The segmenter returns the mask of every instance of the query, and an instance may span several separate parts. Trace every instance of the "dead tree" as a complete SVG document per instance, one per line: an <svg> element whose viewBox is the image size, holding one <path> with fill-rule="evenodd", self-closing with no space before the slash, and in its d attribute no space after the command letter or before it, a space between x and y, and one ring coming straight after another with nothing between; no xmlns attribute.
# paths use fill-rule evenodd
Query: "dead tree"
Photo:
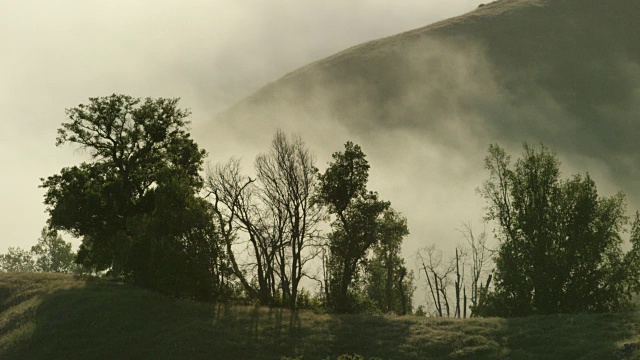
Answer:
<svg viewBox="0 0 640 360"><path fill-rule="evenodd" d="M299 284L305 274L305 263L316 257L318 249L317 245L319 236L317 226L322 217L321 209L313 204L312 199L316 191L317 179L314 156L307 149L299 136L293 136L290 141L282 131L278 130L273 139L270 151L257 157L255 164L262 203L266 205L272 213L278 213L285 221L282 242L279 247L278 260L280 276L283 280L283 293L288 299L289 307L295 311Z"/></svg>
<svg viewBox="0 0 640 360"><path fill-rule="evenodd" d="M470 267L471 272L470 289L471 290L470 299L472 308L478 306L479 297L479 293L482 288L480 279L486 272L485 267L491 260L493 254L492 250L486 247L487 236L485 231L481 232L479 236L476 237L469 223L465 223L462 230L459 230L464 237L469 247ZM471 315L473 318L473 313Z"/></svg>
<svg viewBox="0 0 640 360"><path fill-rule="evenodd" d="M276 256L282 243L284 229L271 225L284 222L278 218L281 214L267 212L256 206L257 195L255 185L256 180L241 175L239 160L231 159L228 163L217 165L214 169L209 169L206 182L206 188L213 197L213 209L226 242L227 255L230 259L234 273L239 279L245 290L250 296L257 299L261 305L273 305L276 293L275 264ZM244 243L248 248L250 255L242 267L238 264L233 248ZM246 272L254 273L254 278L257 288L252 285L245 277ZM237 235L239 230L245 236L244 240Z"/></svg>
<svg viewBox="0 0 640 360"><path fill-rule="evenodd" d="M435 247L435 244L416 251L416 256L420 270L425 273L428 285L432 298L437 316L443 317L446 309L447 318L451 315L450 310L448 291L452 284L451 277L455 270L455 262L451 261L445 265L442 261L442 252Z"/></svg>
<svg viewBox="0 0 640 360"><path fill-rule="evenodd" d="M256 178L252 179L241 175L239 161L233 159L208 171L206 188L214 198L214 209L223 232L233 229L233 233L228 235L227 250L235 272L247 292L258 299L262 305L277 305L279 298L294 311L297 306L298 290L302 279L305 275L305 264L316 256L319 248L316 244L319 237L317 226L322 218L321 210L312 203L317 181L313 155L308 151L299 136L290 140L279 130L274 137L270 151L257 157L255 162ZM249 255L245 259L244 267L240 267L232 250L244 241ZM254 276L252 283L244 277L247 271ZM256 289L251 283L258 284Z"/></svg>

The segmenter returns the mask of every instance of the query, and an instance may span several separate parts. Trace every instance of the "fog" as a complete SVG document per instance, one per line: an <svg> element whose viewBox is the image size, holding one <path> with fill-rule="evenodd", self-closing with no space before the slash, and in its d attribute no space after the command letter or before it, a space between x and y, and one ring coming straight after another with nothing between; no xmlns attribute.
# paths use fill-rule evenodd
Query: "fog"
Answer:
<svg viewBox="0 0 640 360"><path fill-rule="evenodd" d="M299 133L317 157L317 165L322 171L333 154L349 139L361 145L371 165L369 186L408 218L410 233L402 249L408 264L413 265L412 253L433 242L447 250L464 240L458 230L468 221L478 233L486 226L482 220L484 202L475 190L486 176L482 163L488 145L498 141L516 156L523 141L550 143L552 148L574 131L579 117L542 87L527 88L527 102L514 102L511 94L500 82L496 64L485 47L477 44L429 42L401 54L385 73L363 78L390 85L381 90L366 81L345 81L346 85L335 88L336 78L362 75L357 49L343 54L354 63L342 73L328 74L310 71L289 81L308 80L283 88L286 93L263 91L247 104L237 102L296 69L366 41L378 39L474 10L481 0L441 0L390 2L370 0L309 2L283 1L142 1L80 2L69 0L0 3L0 40L4 50L0 60L0 141L3 175L0 179L0 225L5 230L0 238L0 254L10 246L28 248L35 243L46 220L40 179L86 159L87 155L66 146L55 148L56 129L66 120L64 110L86 102L91 97L122 93L140 97L181 97L180 106L192 109L192 133L197 142L208 151L211 164L239 156L249 172L256 155L268 150L270 140L278 127L288 133ZM607 150L606 142L585 150L577 137L558 149L564 175L589 171L602 194L609 195L634 181L618 181L610 161L596 154ZM625 76L640 77L637 63L620 59ZM602 106L599 111L621 119L633 110ZM634 162L616 152L618 167L633 167ZM286 101L269 101L273 97L305 101L299 106L289 107ZM393 99L382 105L373 103L377 99Z"/></svg>
<svg viewBox="0 0 640 360"><path fill-rule="evenodd" d="M45 1L1 2L0 7L0 43L4 44L0 64L0 149L3 171L0 200L0 225L4 230L0 243L0 250L12 246L28 247L34 244L46 219L39 179L86 158L69 147L54 148L56 130L65 119L64 109L86 102L89 97L121 93L142 97L181 97L181 106L191 108L193 127L212 121L216 114L267 83L294 69L358 43L421 26L471 10L477 6L478 1L406 1L399 5L381 1L323 2L273 1L140 1L82 2L64 1ZM209 151L212 162L226 158L225 150L214 144L201 144Z"/></svg>

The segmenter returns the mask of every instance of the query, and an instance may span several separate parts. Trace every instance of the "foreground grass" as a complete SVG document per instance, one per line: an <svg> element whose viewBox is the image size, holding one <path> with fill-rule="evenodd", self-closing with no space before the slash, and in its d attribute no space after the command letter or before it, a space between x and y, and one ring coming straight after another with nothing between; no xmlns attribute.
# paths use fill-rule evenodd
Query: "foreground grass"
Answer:
<svg viewBox="0 0 640 360"><path fill-rule="evenodd" d="M124 358L147 359L278 359L282 356L303 356L304 360L312 360L347 353L359 353L367 358L376 356L385 359L607 359L625 343L640 341L640 314L565 315L509 319L469 319L465 320L359 315L321 315L301 311L296 317L283 310L206 304L171 298L126 285L107 281L79 279L68 275L40 274L0 274L0 359L101 359ZM634 354L634 359L640 359L640 354Z"/></svg>

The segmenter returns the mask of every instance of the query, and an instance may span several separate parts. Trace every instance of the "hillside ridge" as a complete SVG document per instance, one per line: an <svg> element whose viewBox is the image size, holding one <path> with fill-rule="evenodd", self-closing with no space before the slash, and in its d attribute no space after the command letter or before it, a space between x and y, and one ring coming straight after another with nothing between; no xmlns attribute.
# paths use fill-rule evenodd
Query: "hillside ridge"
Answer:
<svg viewBox="0 0 640 360"><path fill-rule="evenodd" d="M257 90L252 94L238 102L242 103L246 101L250 102L253 98L258 97L264 92L268 92L272 87L277 86L282 82L286 82L288 79L305 74L308 70L318 67L323 67L335 62L339 62L353 56L361 51L366 50L371 52L382 49L398 40L404 40L425 35L429 32L479 18L486 16L495 16L503 14L523 6L543 6L550 0L497 0L485 4L481 4L479 7L464 14L438 21L434 23L377 39L367 41L361 44L354 45L338 52L310 63L287 73ZM236 103L232 108L238 106Z"/></svg>
<svg viewBox="0 0 640 360"><path fill-rule="evenodd" d="M239 138L252 131L258 120L261 127L293 127L304 128L313 123L336 122L355 135L383 131L406 131L442 145L456 147L461 144L451 143L461 128L474 135L479 143L505 142L513 145L526 141L545 144L559 151L599 162L625 188L632 184L631 177L640 176L640 161L634 154L640 150L636 140L640 135L640 128L631 122L640 115L640 43L635 19L640 18L640 2L630 0L501 0L483 6L466 14L398 34L357 45L299 68L268 84L220 114L214 122L230 124Z"/></svg>
<svg viewBox="0 0 640 360"><path fill-rule="evenodd" d="M346 353L358 353L368 358L377 356L385 360L398 359L473 359L527 358L546 359L569 358L606 358L624 345L640 338L636 324L640 319L640 314L562 315L512 319L445 319L372 315L331 315L302 311L293 316L286 310L201 303L173 298L116 282L57 274L1 273L0 278L0 359L130 358L205 359L278 359L282 356L302 356L306 359L319 359Z"/></svg>

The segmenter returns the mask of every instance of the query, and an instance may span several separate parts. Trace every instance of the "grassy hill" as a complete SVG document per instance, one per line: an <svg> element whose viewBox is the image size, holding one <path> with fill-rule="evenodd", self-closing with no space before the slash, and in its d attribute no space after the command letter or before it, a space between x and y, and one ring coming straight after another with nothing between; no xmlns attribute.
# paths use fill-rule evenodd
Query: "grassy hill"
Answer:
<svg viewBox="0 0 640 360"><path fill-rule="evenodd" d="M639 151L640 125L640 43L637 39L637 20L640 16L640 1L630 0L498 0L464 15L400 34L358 45L294 71L266 86L220 115L213 124L230 123L240 139L270 126L302 129L325 123L321 136L335 136L341 127L364 136L405 130L429 142L459 147L468 143L470 137L481 142L483 151L489 142L521 144L525 140L535 143L542 142L561 153L596 159L607 167L624 188L634 185L640 169L640 158L634 155Z"/></svg>
<svg viewBox="0 0 640 360"><path fill-rule="evenodd" d="M171 298L119 283L92 279L81 279L68 275L44 274L0 274L0 359L144 359L278 359L282 356L303 355L305 360L319 359L344 353L356 353L369 357L377 356L386 359L609 359L623 344L640 340L640 314L565 315L509 319L471 319L463 320L384 316L344 315L325 315L303 312L293 317L284 310L206 304ZM640 351L633 357L640 359Z"/></svg>

